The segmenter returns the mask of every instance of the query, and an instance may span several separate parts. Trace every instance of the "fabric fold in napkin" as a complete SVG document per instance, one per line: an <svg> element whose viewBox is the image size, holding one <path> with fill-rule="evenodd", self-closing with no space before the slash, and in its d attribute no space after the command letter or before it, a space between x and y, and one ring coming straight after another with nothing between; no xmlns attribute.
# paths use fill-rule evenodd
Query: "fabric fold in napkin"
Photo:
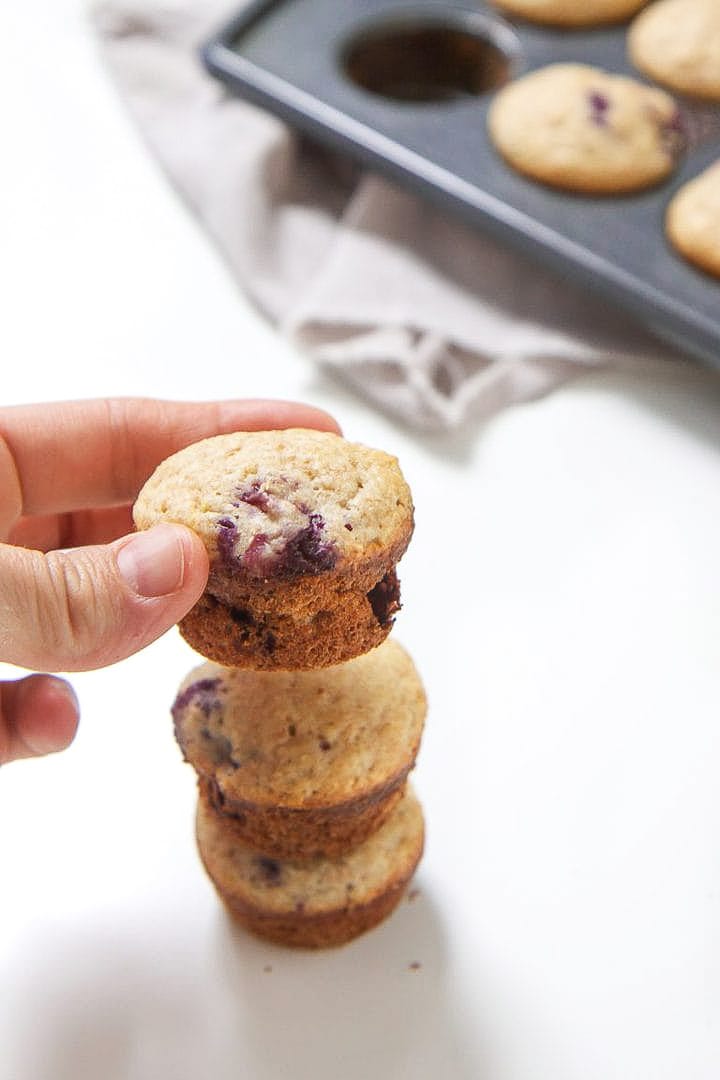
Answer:
<svg viewBox="0 0 720 1080"><path fill-rule="evenodd" d="M109 67L145 139L174 184L220 246L241 285L278 328L319 364L332 368L361 393L421 430L444 430L546 392L581 367L671 355L633 320L466 224L378 176L362 172L348 160L307 141L270 113L234 97L203 70L197 47L239 7L224 0L104 0L93 7L93 17Z"/></svg>

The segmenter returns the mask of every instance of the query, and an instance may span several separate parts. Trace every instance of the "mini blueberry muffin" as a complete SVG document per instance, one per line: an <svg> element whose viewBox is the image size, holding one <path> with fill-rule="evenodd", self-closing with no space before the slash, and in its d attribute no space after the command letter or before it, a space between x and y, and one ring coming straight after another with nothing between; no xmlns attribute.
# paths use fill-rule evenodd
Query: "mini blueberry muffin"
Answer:
<svg viewBox="0 0 720 1080"><path fill-rule="evenodd" d="M710 274L720 278L720 159L692 180L683 185L672 198L667 209L665 225L667 236L673 245L686 259Z"/></svg>
<svg viewBox="0 0 720 1080"><path fill-rule="evenodd" d="M363 843L340 857L303 860L279 859L262 854L239 840L231 822L214 807L201 791L198 807L196 833L199 852L207 873L231 915L247 929L261 937L285 945L312 948L342 945L381 922L397 907L422 855L424 839L422 808L409 790L379 829Z"/></svg>
<svg viewBox="0 0 720 1080"><path fill-rule="evenodd" d="M270 855L291 857L336 856L361 842L381 824L399 800L418 751L426 712L426 696L412 661L402 647L390 638L370 653L337 666L316 671L274 672L228 669L208 662L192 671L184 681L172 709L176 735L185 758L199 773L202 790L215 807L232 819L238 839Z"/></svg>
<svg viewBox="0 0 720 1080"><path fill-rule="evenodd" d="M539 23L565 27L590 26L623 21L633 15L642 7L646 0L493 0L494 4L503 11Z"/></svg>
<svg viewBox="0 0 720 1080"><path fill-rule="evenodd" d="M662 90L588 65L562 63L533 71L500 90L491 105L487 125L494 145L512 167L523 174L557 188L595 195L610 195L641 190L659 182L673 171L685 147L684 121L673 99Z"/></svg>
<svg viewBox="0 0 720 1080"><path fill-rule="evenodd" d="M628 35L629 56L639 69L651 78L681 93L711 101L720 101L720 2L716 0L661 0L651 5L634 20Z"/></svg>
<svg viewBox="0 0 720 1080"><path fill-rule="evenodd" d="M226 666L274 670L312 669L339 663L376 647L388 634L401 603L395 567L408 545L413 529L413 506L410 492L395 457L324 432L296 429L220 435L186 447L161 464L142 489L134 507L135 523L140 530L166 520L184 524L198 532L210 555L210 575L205 593L179 626L184 638L202 655Z"/></svg>

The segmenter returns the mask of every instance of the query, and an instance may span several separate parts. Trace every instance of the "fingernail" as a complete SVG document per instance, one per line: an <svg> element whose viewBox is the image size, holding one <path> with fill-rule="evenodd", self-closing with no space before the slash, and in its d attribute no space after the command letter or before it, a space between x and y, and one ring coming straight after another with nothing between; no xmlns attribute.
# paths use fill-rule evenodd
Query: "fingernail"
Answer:
<svg viewBox="0 0 720 1080"><path fill-rule="evenodd" d="M184 580L185 559L183 539L179 529L169 524L163 524L135 535L121 546L116 556L119 573L131 590L141 597L152 598L170 595L180 588Z"/></svg>
<svg viewBox="0 0 720 1080"><path fill-rule="evenodd" d="M21 719L18 730L24 744L32 754L41 756L63 750L72 742L77 729L80 710L78 698L72 686L65 680L52 675L35 675L23 680L23 693L35 701L35 708Z"/></svg>
<svg viewBox="0 0 720 1080"><path fill-rule="evenodd" d="M72 741L75 735L80 712L79 700L72 686L63 679L53 677L50 685L51 693L57 698L64 699L71 707L70 715L59 716L55 709L55 722L50 730L38 735L33 741L32 749L37 753L42 754L57 752L66 748Z"/></svg>
<svg viewBox="0 0 720 1080"><path fill-rule="evenodd" d="M71 705L75 713L79 715L80 709L79 699L72 685L64 679L54 676L49 676L52 681L53 691L57 694L66 698Z"/></svg>

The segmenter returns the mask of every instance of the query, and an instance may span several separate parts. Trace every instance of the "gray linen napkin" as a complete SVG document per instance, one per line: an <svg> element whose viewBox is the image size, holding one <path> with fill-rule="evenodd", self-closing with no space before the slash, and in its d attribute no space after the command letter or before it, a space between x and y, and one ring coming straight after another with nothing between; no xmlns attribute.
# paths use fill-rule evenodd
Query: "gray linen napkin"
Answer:
<svg viewBox="0 0 720 1080"><path fill-rule="evenodd" d="M275 324L317 362L338 371L358 391L420 429L441 431L489 414L507 404L543 394L583 366L668 355L640 326L477 231L438 211L419 198L304 140L272 115L232 96L203 71L196 47L239 6L236 0L104 0L92 9L108 65L143 135L173 182L219 244L241 285Z"/></svg>

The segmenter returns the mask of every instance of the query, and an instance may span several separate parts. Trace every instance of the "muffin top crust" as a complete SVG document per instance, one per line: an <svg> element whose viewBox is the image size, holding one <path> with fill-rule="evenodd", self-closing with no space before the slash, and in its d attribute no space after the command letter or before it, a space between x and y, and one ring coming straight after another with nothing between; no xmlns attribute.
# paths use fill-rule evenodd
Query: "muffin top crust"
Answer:
<svg viewBox="0 0 720 1080"><path fill-rule="evenodd" d="M688 259L709 273L720 278L720 158L715 163L680 188L673 197L667 209L666 220L667 235L676 248Z"/></svg>
<svg viewBox="0 0 720 1080"><path fill-rule="evenodd" d="M141 490L134 507L134 522L140 530L166 520L186 525L196 531L207 547L213 571L259 578L291 579L331 571L343 562L372 556L389 546L397 546L405 533L403 550L412 533L413 511L411 493L394 456L346 440L336 434L303 429L291 429L282 431L244 432L212 437L184 448L160 464Z"/></svg>
<svg viewBox="0 0 720 1080"><path fill-rule="evenodd" d="M642 7L646 0L493 0L494 4L503 11L542 23L560 26L590 26L603 23L620 21L632 15Z"/></svg>
<svg viewBox="0 0 720 1080"><path fill-rule="evenodd" d="M599 194L617 194L651 186L671 173L685 149L684 119L672 97L656 87L585 64L558 63L534 70L502 88L491 105L487 122L493 144L515 169L540 181L562 189Z"/></svg>
<svg viewBox="0 0 720 1080"><path fill-rule="evenodd" d="M712 101L720 101L720 3L716 0L659 0L645 9L633 22L628 35L628 47L631 60L649 77L684 94Z"/></svg>
<svg viewBox="0 0 720 1080"><path fill-rule="evenodd" d="M191 671L182 684L172 709L177 737L185 757L200 774L213 780L222 794L233 802L295 809L342 806L346 802L369 795L408 773L418 752L427 706L423 688L410 656L396 641L388 640L369 653L341 665L317 671L272 673L229 669L208 662Z"/></svg>

